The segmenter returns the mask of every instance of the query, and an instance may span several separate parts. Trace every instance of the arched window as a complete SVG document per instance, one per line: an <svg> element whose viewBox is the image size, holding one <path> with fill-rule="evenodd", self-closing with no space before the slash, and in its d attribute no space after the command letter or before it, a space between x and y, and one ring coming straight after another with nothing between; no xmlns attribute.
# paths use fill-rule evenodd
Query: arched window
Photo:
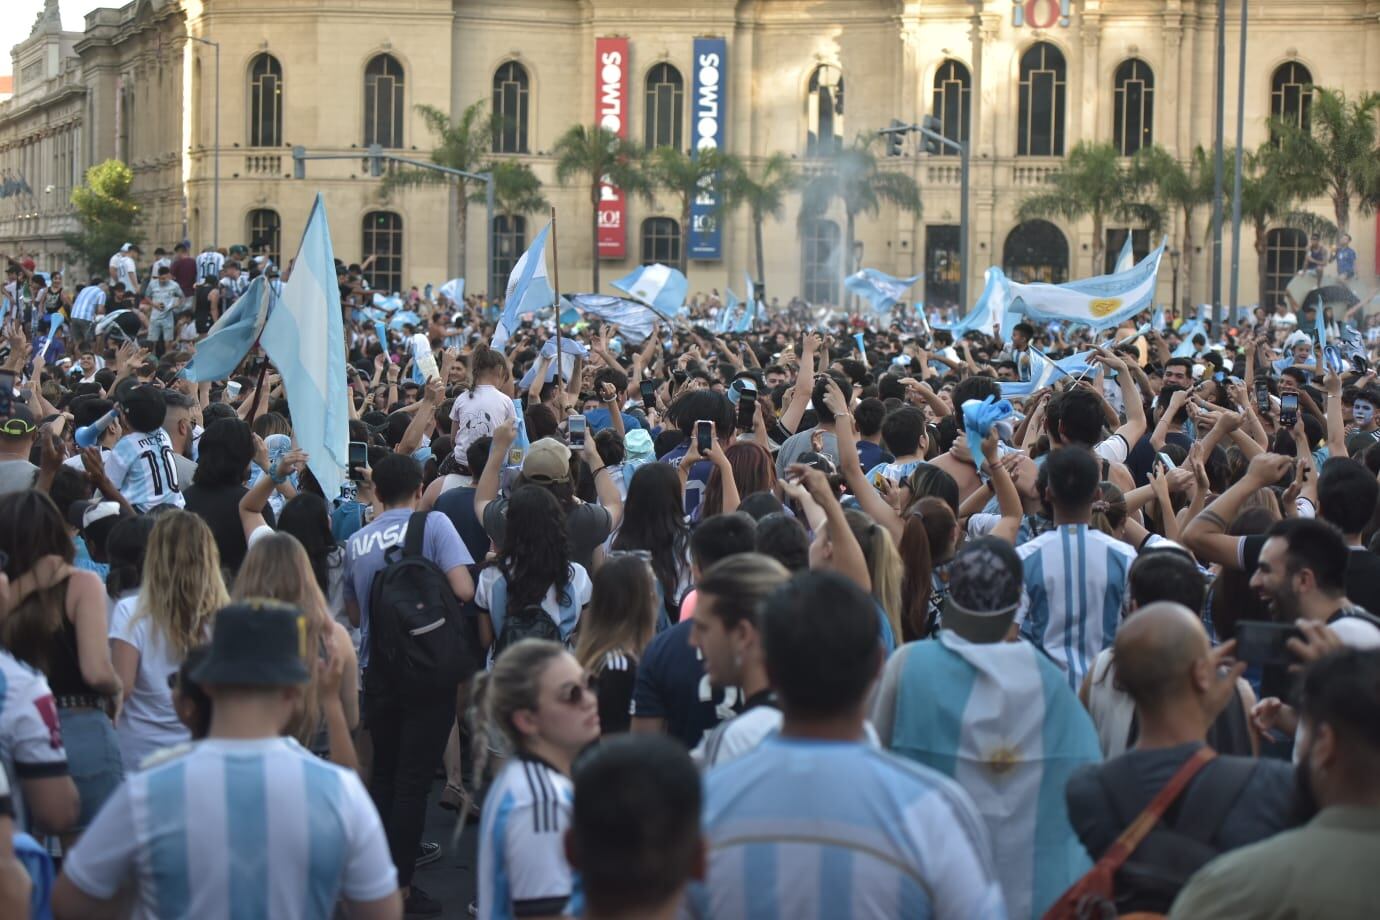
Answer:
<svg viewBox="0 0 1380 920"><path fill-rule="evenodd" d="M835 67L828 65L819 65L812 74L809 82L806 103L808 123L807 146L806 155L811 156L828 156L842 147L844 103L844 82L841 72Z"/></svg>
<svg viewBox="0 0 1380 920"><path fill-rule="evenodd" d="M676 220L669 218L650 218L643 221L641 233L641 264L646 265L658 263L674 266L679 265L682 241L680 225Z"/></svg>
<svg viewBox="0 0 1380 920"><path fill-rule="evenodd" d="M1147 63L1138 59L1129 59L1119 66L1114 74L1113 142L1121 155L1128 157L1153 144L1153 99L1154 81L1153 72Z"/></svg>
<svg viewBox="0 0 1380 920"><path fill-rule="evenodd" d="M495 119L493 138L493 153L528 153L529 78L525 67L514 61L509 61L498 68L494 75L492 109Z"/></svg>
<svg viewBox="0 0 1380 920"><path fill-rule="evenodd" d="M362 226L362 254L365 259L374 255L374 262L367 276L373 289L388 292L400 292L402 288L403 223L400 214L388 211L373 211L364 216Z"/></svg>
<svg viewBox="0 0 1380 920"><path fill-rule="evenodd" d="M1018 130L1017 154L1023 156L1062 156L1064 152L1066 103L1066 65L1062 53L1052 44L1042 42L1034 45L1023 54L1020 61Z"/></svg>
<svg viewBox="0 0 1380 920"><path fill-rule="evenodd" d="M283 120L282 107L282 69L278 60L270 54L264 53L256 56L251 62L249 78L249 147L275 147L281 145Z"/></svg>
<svg viewBox="0 0 1380 920"><path fill-rule="evenodd" d="M646 148L669 147L681 150L683 143L683 124L684 84L682 76L676 68L667 63L659 63L646 76L644 99L644 144Z"/></svg>
<svg viewBox="0 0 1380 920"><path fill-rule="evenodd" d="M1308 236L1304 231L1292 228L1277 228L1267 232L1265 242L1265 266L1263 274L1265 287L1259 302L1272 311L1284 297L1287 286L1305 265L1308 247Z"/></svg>
<svg viewBox="0 0 1380 920"><path fill-rule="evenodd" d="M805 224L802 234L802 290L804 299L811 304L838 304L841 249L841 235L837 222L825 219L812 219Z"/></svg>
<svg viewBox="0 0 1380 920"><path fill-rule="evenodd" d="M496 215L494 220L491 274L488 291L505 291L510 275L526 248L526 219L520 215Z"/></svg>
<svg viewBox="0 0 1380 920"><path fill-rule="evenodd" d="M1069 245L1063 233L1053 224L1043 220L1030 220L1015 227L1005 241L1003 252L1003 271L1013 280L1025 283L1035 282L1062 283L1068 281L1069 267Z"/></svg>
<svg viewBox="0 0 1380 920"><path fill-rule="evenodd" d="M969 140L971 96L971 78L968 68L960 62L951 59L944 62L935 75L933 95L932 113L942 126L942 133L948 139L964 143ZM941 154L956 155L955 151L947 147L940 147Z"/></svg>
<svg viewBox="0 0 1380 920"><path fill-rule="evenodd" d="M266 248L266 253L275 265L281 266L280 254L281 248L281 220L277 211L272 209L256 209L249 212L247 219L248 240L251 252L260 253Z"/></svg>
<svg viewBox="0 0 1380 920"><path fill-rule="evenodd" d="M1310 115L1313 79L1308 68L1296 62L1288 62L1277 68L1272 75L1270 113L1272 119L1293 124L1306 131L1310 126ZM1271 141L1277 140L1277 132L1272 128Z"/></svg>
<svg viewBox="0 0 1380 920"><path fill-rule="evenodd" d="M385 148L402 147L404 109L404 70L399 61L390 54L380 54L371 59L366 66L364 77L364 145L378 144Z"/></svg>

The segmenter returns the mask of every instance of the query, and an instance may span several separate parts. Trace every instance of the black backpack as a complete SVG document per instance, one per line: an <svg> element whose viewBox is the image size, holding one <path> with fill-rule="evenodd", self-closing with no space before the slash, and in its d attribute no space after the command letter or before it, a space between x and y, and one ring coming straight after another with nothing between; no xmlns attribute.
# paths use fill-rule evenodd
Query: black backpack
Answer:
<svg viewBox="0 0 1380 920"><path fill-rule="evenodd" d="M518 611L505 613L503 624L495 641L493 654L495 659L508 647L524 639L539 639L564 644L558 625L541 605L529 605Z"/></svg>
<svg viewBox="0 0 1380 920"><path fill-rule="evenodd" d="M458 684L473 674L477 667L473 645L464 631L461 604L441 567L423 555L423 549L427 512L415 512L409 517L404 543L385 550L385 567L375 575L370 592L370 664L367 673L387 683L369 682L379 689L419 692L454 691Z"/></svg>

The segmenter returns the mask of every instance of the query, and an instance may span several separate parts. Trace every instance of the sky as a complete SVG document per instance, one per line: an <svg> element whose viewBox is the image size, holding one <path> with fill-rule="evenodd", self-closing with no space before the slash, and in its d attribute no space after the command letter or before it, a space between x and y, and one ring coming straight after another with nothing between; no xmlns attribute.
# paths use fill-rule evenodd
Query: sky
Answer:
<svg viewBox="0 0 1380 920"><path fill-rule="evenodd" d="M38 14L43 10L44 0L3 0L4 15L0 17L0 76L12 73L11 48L27 38ZM101 7L123 7L128 0L59 0L64 29L71 31L82 31L85 14L91 10Z"/></svg>

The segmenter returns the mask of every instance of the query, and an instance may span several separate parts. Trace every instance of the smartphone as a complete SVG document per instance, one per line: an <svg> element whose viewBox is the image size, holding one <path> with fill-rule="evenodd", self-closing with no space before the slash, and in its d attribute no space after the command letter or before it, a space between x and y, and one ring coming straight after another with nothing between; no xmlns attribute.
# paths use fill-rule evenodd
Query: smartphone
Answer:
<svg viewBox="0 0 1380 920"><path fill-rule="evenodd" d="M657 382L653 380L643 380L640 384L640 388L641 400L644 408L651 408L655 406L656 394L658 387Z"/></svg>
<svg viewBox="0 0 1380 920"><path fill-rule="evenodd" d="M754 430L755 424L757 391L744 389L740 392L737 407L737 427L740 431L749 432Z"/></svg>
<svg viewBox="0 0 1380 920"><path fill-rule="evenodd" d="M585 415L573 415L568 419L567 428L571 449L580 450L584 449L587 426Z"/></svg>
<svg viewBox="0 0 1380 920"><path fill-rule="evenodd" d="M712 421L705 420L701 420L696 422L696 444L698 452L703 456L711 449L713 442L714 429Z"/></svg>
<svg viewBox="0 0 1380 920"><path fill-rule="evenodd" d="M357 442L351 441L348 446L347 463L347 475L350 480L357 481L362 480L361 470L369 469L368 456L368 444L364 442Z"/></svg>
<svg viewBox="0 0 1380 920"><path fill-rule="evenodd" d="M1239 621L1236 625L1235 634L1236 642L1235 657L1250 664L1271 665L1288 665L1297 662L1285 643L1291 638L1303 638L1301 633L1293 623L1278 623L1266 621Z"/></svg>
<svg viewBox="0 0 1380 920"><path fill-rule="evenodd" d="M1298 396L1294 393L1280 395L1280 426L1285 429L1291 429L1297 422Z"/></svg>
<svg viewBox="0 0 1380 920"><path fill-rule="evenodd" d="M1254 384L1254 388L1257 410L1261 415L1268 413L1270 406L1270 397L1267 379L1263 377L1257 377Z"/></svg>
<svg viewBox="0 0 1380 920"><path fill-rule="evenodd" d="M11 371L0 371L0 417L8 418L13 413L13 397L16 375Z"/></svg>

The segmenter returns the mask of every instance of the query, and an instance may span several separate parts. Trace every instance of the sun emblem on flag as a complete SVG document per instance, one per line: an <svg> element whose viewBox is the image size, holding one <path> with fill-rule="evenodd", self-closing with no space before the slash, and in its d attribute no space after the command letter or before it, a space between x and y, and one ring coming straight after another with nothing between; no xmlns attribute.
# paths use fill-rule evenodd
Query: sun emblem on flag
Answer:
<svg viewBox="0 0 1380 920"><path fill-rule="evenodd" d="M1019 761L1016 750L1003 746L992 751L986 758L986 765L993 773L1002 774L1016 766Z"/></svg>
<svg viewBox="0 0 1380 920"><path fill-rule="evenodd" d="M1121 307L1122 303L1120 298L1093 299L1090 304L1090 311L1093 317L1101 318L1111 314Z"/></svg>

